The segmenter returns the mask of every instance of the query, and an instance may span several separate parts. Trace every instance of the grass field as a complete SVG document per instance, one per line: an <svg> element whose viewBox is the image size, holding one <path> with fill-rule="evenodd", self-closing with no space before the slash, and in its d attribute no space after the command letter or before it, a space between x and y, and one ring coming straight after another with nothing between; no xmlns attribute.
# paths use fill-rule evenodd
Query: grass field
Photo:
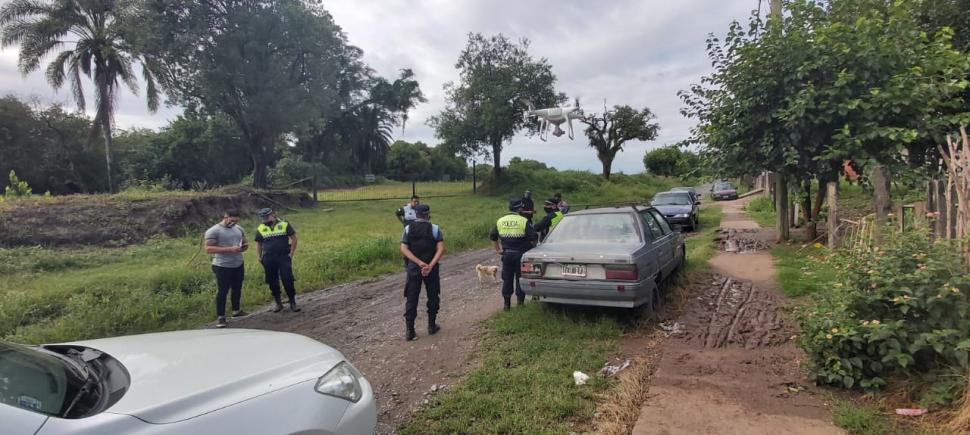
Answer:
<svg viewBox="0 0 970 435"><path fill-rule="evenodd" d="M192 328L214 320L213 296L215 287L207 255L200 253L202 230L195 235L179 238L154 238L143 244L122 248L51 249L33 247L0 249L0 334L0 338L23 343L57 342L165 330ZM300 244L294 263L298 291L308 291L361 278L371 277L399 270L398 240L401 228L393 213L404 201L324 202L317 207L283 214L299 232ZM450 252L487 246L489 228L506 210L505 196L461 195L455 197L427 198L423 201L432 207L432 220L442 226ZM602 183L566 197L574 203L644 200L674 181L645 178L641 184ZM251 308L268 302L270 297L253 249L245 254L247 279L243 291L243 307ZM251 241L257 221L248 218L243 223ZM552 193L536 190L538 199Z"/></svg>
<svg viewBox="0 0 970 435"><path fill-rule="evenodd" d="M538 304L528 304L521 308L502 313L486 322L479 353L483 365L470 373L453 390L434 398L433 402L421 410L401 432L407 434L484 433L577 433L592 418L598 395L610 385L601 377L593 376L587 386L575 386L571 373L578 370L591 375L601 368L624 331L626 314L623 310L604 311L566 310L547 309ZM712 242L721 217L720 207L703 208L700 218L702 231L687 238L688 271L702 268L714 253Z"/></svg>
<svg viewBox="0 0 970 435"><path fill-rule="evenodd" d="M366 185L354 188L319 190L317 198L321 201L351 201L375 199L408 199L412 194L412 186L410 182L386 181L379 184ZM432 182L426 181L415 182L414 191L419 197L473 194L472 180L464 181L441 182L437 181Z"/></svg>

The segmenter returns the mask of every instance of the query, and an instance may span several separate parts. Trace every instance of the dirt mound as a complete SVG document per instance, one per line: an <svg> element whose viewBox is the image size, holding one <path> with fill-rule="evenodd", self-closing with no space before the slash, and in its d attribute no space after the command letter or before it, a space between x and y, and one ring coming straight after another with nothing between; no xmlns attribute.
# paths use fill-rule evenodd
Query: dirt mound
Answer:
<svg viewBox="0 0 970 435"><path fill-rule="evenodd" d="M716 245L719 250L731 253L748 253L768 249L769 246L768 241L761 238L761 231L756 229L725 228L718 230L714 240Z"/></svg>
<svg viewBox="0 0 970 435"><path fill-rule="evenodd" d="M6 203L0 211L0 247L27 246L120 246L142 242L154 236L177 236L193 230L198 230L215 222L227 208L237 209L246 216L263 207L290 208L312 205L312 200L304 193L285 191L262 192L236 187L204 193L164 194L149 198L128 199L118 195L109 195L44 198Z"/></svg>
<svg viewBox="0 0 970 435"><path fill-rule="evenodd" d="M780 315L780 306L771 293L759 289L748 282L728 277L718 276L692 300L682 321L689 341L707 348L719 348L732 345L749 349L786 343L794 333Z"/></svg>

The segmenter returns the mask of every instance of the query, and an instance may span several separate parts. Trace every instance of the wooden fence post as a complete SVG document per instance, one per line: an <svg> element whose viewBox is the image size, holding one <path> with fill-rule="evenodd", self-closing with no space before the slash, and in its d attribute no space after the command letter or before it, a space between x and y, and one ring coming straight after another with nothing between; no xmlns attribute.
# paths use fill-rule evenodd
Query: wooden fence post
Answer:
<svg viewBox="0 0 970 435"><path fill-rule="evenodd" d="M885 165L877 165L874 169L872 178L875 194L874 204L875 206L875 220L873 229L874 241L875 246L881 246L883 241L882 232L888 220L888 215L892 209L889 189L890 183L888 169Z"/></svg>
<svg viewBox="0 0 970 435"><path fill-rule="evenodd" d="M947 181L946 208L948 209L947 232L947 237L950 239L958 239L957 230L958 215L957 208L957 197L955 181L949 176Z"/></svg>
<svg viewBox="0 0 970 435"><path fill-rule="evenodd" d="M935 233L941 238L947 238L947 215L948 209L944 205L946 204L945 193L942 180L933 180L935 197L934 212L938 214L937 216Z"/></svg>
<svg viewBox="0 0 970 435"><path fill-rule="evenodd" d="M827 219L828 245L830 249L835 249L839 247L838 218L838 182L829 181L826 185L828 210Z"/></svg>

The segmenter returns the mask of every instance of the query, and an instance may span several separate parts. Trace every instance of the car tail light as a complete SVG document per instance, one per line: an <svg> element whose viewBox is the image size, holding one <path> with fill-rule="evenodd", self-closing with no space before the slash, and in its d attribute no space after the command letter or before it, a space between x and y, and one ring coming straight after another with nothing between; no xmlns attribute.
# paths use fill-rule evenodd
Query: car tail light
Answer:
<svg viewBox="0 0 970 435"><path fill-rule="evenodd" d="M542 276L542 265L538 263L528 262L522 262L520 269L521 274L523 275Z"/></svg>
<svg viewBox="0 0 970 435"><path fill-rule="evenodd" d="M606 279L611 280L627 280L634 281L638 279L638 272L635 265L604 265Z"/></svg>

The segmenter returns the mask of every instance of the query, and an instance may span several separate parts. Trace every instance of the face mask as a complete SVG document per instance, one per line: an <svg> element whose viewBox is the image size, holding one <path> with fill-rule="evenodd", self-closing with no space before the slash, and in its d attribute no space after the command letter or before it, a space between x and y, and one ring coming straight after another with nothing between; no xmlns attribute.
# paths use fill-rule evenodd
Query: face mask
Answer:
<svg viewBox="0 0 970 435"><path fill-rule="evenodd" d="M554 209L555 208L549 207L544 207L544 209L547 213L551 213Z"/></svg>

